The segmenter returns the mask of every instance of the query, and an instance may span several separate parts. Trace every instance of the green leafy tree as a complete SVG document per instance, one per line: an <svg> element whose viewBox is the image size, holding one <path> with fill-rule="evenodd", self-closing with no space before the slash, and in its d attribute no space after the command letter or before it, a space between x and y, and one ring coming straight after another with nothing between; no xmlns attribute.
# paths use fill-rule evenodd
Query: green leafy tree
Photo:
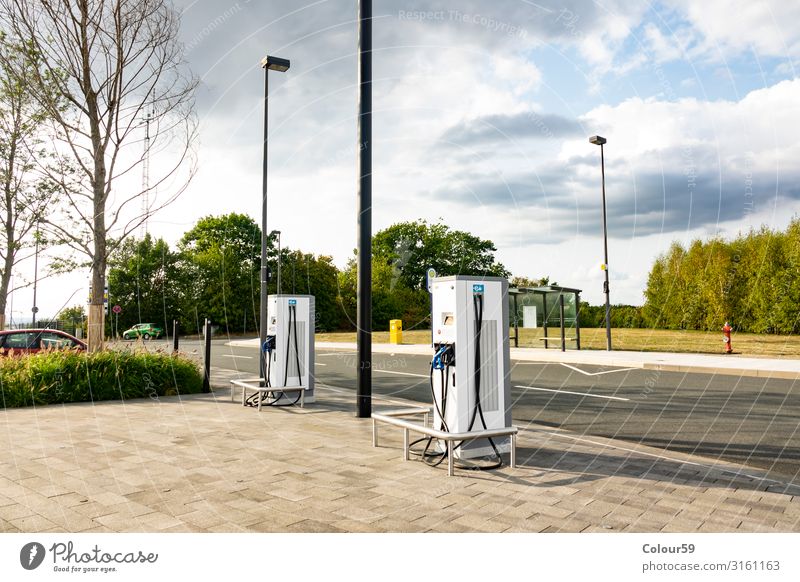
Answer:
<svg viewBox="0 0 800 582"><path fill-rule="evenodd" d="M642 313L647 326L681 329L718 330L726 320L738 330L760 333L798 333L800 325L800 221L795 217L784 233L764 227L741 234L729 242L717 237L704 241L695 239L686 250L675 242L668 252L656 259L649 274Z"/></svg>
<svg viewBox="0 0 800 582"><path fill-rule="evenodd" d="M549 277L535 278L531 278L523 276L514 276L509 283L511 287L524 288L532 288L541 286L550 285ZM552 283L552 285L557 285L557 283Z"/></svg>
<svg viewBox="0 0 800 582"><path fill-rule="evenodd" d="M405 329L429 325L429 296L425 286L428 268L434 268L440 276L455 275L475 275L509 277L509 272L494 257L495 247L493 243L463 231L453 230L441 223L431 224L423 220L395 224L373 235L372 279L372 325L374 330L387 330L391 319L403 319ZM355 328L357 268L355 259L351 259L339 276L340 299L345 326Z"/></svg>
<svg viewBox="0 0 800 582"><path fill-rule="evenodd" d="M377 331L388 330L390 319L403 319L405 329L412 329L419 326L426 327L429 319L429 298L427 290L409 288L393 266L382 258L373 256L372 265L372 328ZM340 299L344 316L342 327L352 329L356 327L357 276L356 259L351 259L345 269L339 273Z"/></svg>
<svg viewBox="0 0 800 582"><path fill-rule="evenodd" d="M800 333L800 221L796 217L790 224L785 234L784 253L784 265L778 283L778 294L775 309L778 314L778 327L782 332L795 334Z"/></svg>
<svg viewBox="0 0 800 582"><path fill-rule="evenodd" d="M316 323L316 331L332 331L342 327L343 314L339 300L337 269L333 263L333 259L328 256L316 256L298 251L282 249L282 294L293 293L314 295L315 299Z"/></svg>
<svg viewBox="0 0 800 582"><path fill-rule="evenodd" d="M440 276L455 275L476 275L507 277L511 274L493 257L497 249L492 241L480 238L468 232L450 229L447 225L440 223L431 224L423 220L397 223L377 233L373 238L373 255L392 267L398 278L410 289L425 290L426 270L432 266Z"/></svg>
<svg viewBox="0 0 800 582"><path fill-rule="evenodd" d="M686 253L685 249L678 243L673 243L668 252L658 257L648 276L648 282L645 294L644 316L649 326L676 329L681 328L683 323L683 307L682 302L684 297L681 266Z"/></svg>
<svg viewBox="0 0 800 582"><path fill-rule="evenodd" d="M67 324L66 332L77 334L77 330L80 329L85 333L85 308L81 305L78 305L63 309L57 316L56 319Z"/></svg>
<svg viewBox="0 0 800 582"><path fill-rule="evenodd" d="M177 256L163 239L154 239L149 233L142 239L127 238L109 259L109 300L112 305L119 304L122 309L117 322L119 333L135 324L142 323L157 323L170 333L172 321L180 316L179 298L179 287L180 275Z"/></svg>
<svg viewBox="0 0 800 582"><path fill-rule="evenodd" d="M179 244L180 253L181 287L185 329L201 328L203 318L210 318L214 324L219 325L229 332L243 332L257 329L257 319L259 310L261 233L259 226L249 217L242 214L232 213L224 216L202 218L192 229L185 233ZM273 259L272 266L274 274L274 241L270 238L268 246ZM275 277L272 277L270 292L275 292Z"/></svg>
<svg viewBox="0 0 800 582"><path fill-rule="evenodd" d="M57 317L58 320L67 321L74 324L82 322L85 317L85 308L81 305L77 305L71 307L65 308L61 310Z"/></svg>

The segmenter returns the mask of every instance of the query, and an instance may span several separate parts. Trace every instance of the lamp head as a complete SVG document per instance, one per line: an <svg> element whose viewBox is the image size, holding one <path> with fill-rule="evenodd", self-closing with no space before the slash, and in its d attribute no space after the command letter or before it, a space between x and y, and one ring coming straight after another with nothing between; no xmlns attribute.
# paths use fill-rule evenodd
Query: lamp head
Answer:
<svg viewBox="0 0 800 582"><path fill-rule="evenodd" d="M594 144L595 145L602 145L608 142L605 138L598 135L596 135L589 138L590 143Z"/></svg>
<svg viewBox="0 0 800 582"><path fill-rule="evenodd" d="M287 71L290 67L290 62L289 60L276 57L268 55L261 60L261 64L262 68L276 71L283 72Z"/></svg>

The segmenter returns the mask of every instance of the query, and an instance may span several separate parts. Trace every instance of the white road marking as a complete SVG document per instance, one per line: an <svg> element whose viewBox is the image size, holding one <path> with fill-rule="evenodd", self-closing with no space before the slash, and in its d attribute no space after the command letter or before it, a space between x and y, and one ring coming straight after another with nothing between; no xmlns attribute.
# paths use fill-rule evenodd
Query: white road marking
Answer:
<svg viewBox="0 0 800 582"><path fill-rule="evenodd" d="M420 374L403 372L386 370L377 369L373 369L374 372L378 372L383 373L401 375L410 376L423 378L427 378L430 376L426 374Z"/></svg>
<svg viewBox="0 0 800 582"><path fill-rule="evenodd" d="M554 389L541 388L537 387L527 386L516 386L516 388L531 390L536 390L541 391L552 392L558 394L568 394L582 396L608 399L622 401L629 401L630 399L619 397L602 395L578 392Z"/></svg>
<svg viewBox="0 0 800 582"><path fill-rule="evenodd" d="M315 362L315 365L318 366L327 366L327 364L323 363Z"/></svg>
<svg viewBox="0 0 800 582"><path fill-rule="evenodd" d="M228 354L219 354L223 357L237 358L248 359L253 359L253 357L251 356L247 356Z"/></svg>
<svg viewBox="0 0 800 582"><path fill-rule="evenodd" d="M635 370L639 368L626 368L610 370L603 371L590 373L580 369L574 366L564 363L560 363L560 365L585 375L588 376L595 376L612 373L626 371Z"/></svg>
<svg viewBox="0 0 800 582"><path fill-rule="evenodd" d="M346 352L342 351L344 352L329 353L317 354L317 357L329 357L340 356L338 357L349 355L354 355L354 352Z"/></svg>

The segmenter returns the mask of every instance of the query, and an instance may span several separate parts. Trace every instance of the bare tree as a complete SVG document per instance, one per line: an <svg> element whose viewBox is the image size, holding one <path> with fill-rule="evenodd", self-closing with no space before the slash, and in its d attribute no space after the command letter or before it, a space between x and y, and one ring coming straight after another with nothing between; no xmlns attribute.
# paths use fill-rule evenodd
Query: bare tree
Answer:
<svg viewBox="0 0 800 582"><path fill-rule="evenodd" d="M108 257L120 243L154 213L173 201L187 186L195 170L193 142L196 130L193 95L197 82L183 59L183 47L178 41L179 17L169 0L0 0L0 16L10 32L30 43L40 62L29 89L58 127L62 138L52 145L59 158L59 171L50 171L49 177L58 185L66 210L47 216L46 225L67 245L87 257L91 267L92 291L90 297L88 336L89 350L96 351L103 348L104 316L103 298ZM147 155L153 156L155 170L149 184L144 185L139 176ZM149 117L149 152L144 152L144 118ZM151 202L146 209L141 207L141 200L146 194ZM52 99L53 87L60 99Z"/></svg>
<svg viewBox="0 0 800 582"><path fill-rule="evenodd" d="M41 150L48 119L27 89L28 82L34 75L35 59L25 44L9 40L5 34L0 33L0 189L0 274L0 329L5 329L5 312L11 289L12 271L17 264L31 256L25 251L38 242L39 233L31 237L53 199L54 192L37 168L46 163L48 155Z"/></svg>

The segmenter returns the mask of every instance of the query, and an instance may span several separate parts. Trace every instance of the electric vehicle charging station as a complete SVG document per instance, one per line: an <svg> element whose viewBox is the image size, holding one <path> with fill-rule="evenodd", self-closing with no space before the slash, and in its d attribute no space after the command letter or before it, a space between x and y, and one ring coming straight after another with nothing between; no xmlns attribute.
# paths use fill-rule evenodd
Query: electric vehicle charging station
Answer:
<svg viewBox="0 0 800 582"><path fill-rule="evenodd" d="M271 398L268 405L281 406L293 404L290 396L281 392L280 387L305 386L303 397L305 402L314 402L314 362L315 298L311 295L268 295L267 307L268 317L267 341L261 348L261 354L265 359L267 386L276 389L271 393L256 394L256 397Z"/></svg>
<svg viewBox="0 0 800 582"><path fill-rule="evenodd" d="M431 278L430 283L434 356L431 364L434 428L448 432L457 433L511 427L511 407L508 294L507 279L495 277L450 276ZM454 450L454 457L466 459L509 452L511 448L510 438L505 436L502 440L478 439L463 443Z"/></svg>

